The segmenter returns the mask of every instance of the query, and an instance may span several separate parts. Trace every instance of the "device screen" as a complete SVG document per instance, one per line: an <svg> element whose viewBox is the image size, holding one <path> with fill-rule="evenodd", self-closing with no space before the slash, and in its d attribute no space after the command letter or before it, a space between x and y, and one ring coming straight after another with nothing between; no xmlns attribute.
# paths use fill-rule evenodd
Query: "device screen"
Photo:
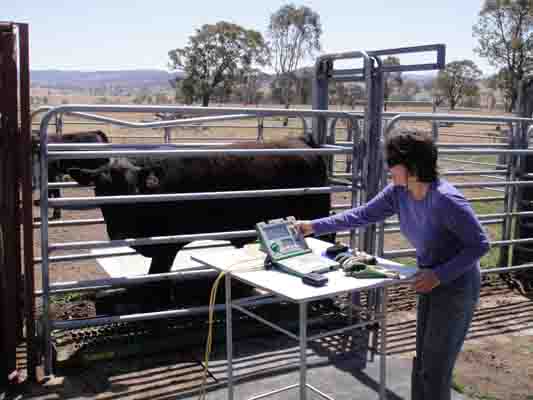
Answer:
<svg viewBox="0 0 533 400"><path fill-rule="evenodd" d="M277 224L275 225L265 226L264 230L269 240L278 240L282 238L291 237L286 224Z"/></svg>
<svg viewBox="0 0 533 400"><path fill-rule="evenodd" d="M299 254L304 254L311 251L307 247L302 235L299 235L299 231L295 227L292 222L288 222L279 218L278 220L267 223L258 223L256 226L262 242L263 249L275 260L289 256Z"/></svg>
<svg viewBox="0 0 533 400"><path fill-rule="evenodd" d="M269 245L272 251L281 255L291 252L298 248L298 244L295 239L286 222L281 224L276 224L268 225L263 228L266 238L269 242Z"/></svg>

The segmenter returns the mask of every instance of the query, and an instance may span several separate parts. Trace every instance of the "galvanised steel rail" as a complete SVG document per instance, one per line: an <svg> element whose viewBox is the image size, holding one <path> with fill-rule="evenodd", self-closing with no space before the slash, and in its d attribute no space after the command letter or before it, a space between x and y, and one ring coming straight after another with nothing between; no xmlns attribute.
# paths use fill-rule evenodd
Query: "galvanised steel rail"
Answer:
<svg viewBox="0 0 533 400"><path fill-rule="evenodd" d="M54 256L48 256L48 260L55 263L79 261L90 260L98 258L106 258L120 256L134 255L138 253L132 249L123 251L123 250L101 254L94 253L78 254L74 255ZM43 264L43 257L36 257L34 260L34 264Z"/></svg>
<svg viewBox="0 0 533 400"><path fill-rule="evenodd" d="M533 238L528 238L524 239L517 239L507 240L491 241L490 243L491 247L503 247L518 244L533 243ZM391 258L406 257L416 255L416 249L412 248L405 249L392 251L386 251L383 253L386 257Z"/></svg>
<svg viewBox="0 0 533 400"><path fill-rule="evenodd" d="M80 320L60 321L59 320L53 321L51 325L52 329L63 329L61 330L77 329L85 327L91 327L119 323L160 319L201 314L206 314L209 310L209 305L189 308L138 314L133 314L120 316L100 317ZM245 305L261 305L281 302L281 298L275 298L270 295L261 295L234 301L232 304ZM215 311L225 310L225 304L217 304L213 307Z"/></svg>
<svg viewBox="0 0 533 400"><path fill-rule="evenodd" d="M441 161L447 162L451 162L457 164L466 164L484 166L506 169L508 167L504 164L498 164L481 162L468 160L456 159L455 159L443 157L438 159Z"/></svg>
<svg viewBox="0 0 533 400"><path fill-rule="evenodd" d="M476 138L480 139L484 139L496 141L496 140L500 142L500 143L504 143L508 141L506 137L482 135L460 134L452 134L444 132L439 132L439 137L441 136L456 137L465 137L474 139Z"/></svg>
<svg viewBox="0 0 533 400"><path fill-rule="evenodd" d="M509 148L509 144L495 143L454 143L438 142L437 144L437 148L468 148L472 149L477 148Z"/></svg>
<svg viewBox="0 0 533 400"><path fill-rule="evenodd" d="M151 150L174 150L197 149L227 146L233 144L232 142L192 142L188 143L170 143L152 144L148 143L128 144L104 143L48 143L48 151L86 151L127 150L140 150L144 151Z"/></svg>
<svg viewBox="0 0 533 400"><path fill-rule="evenodd" d="M54 283L49 286L52 294L60 293L65 294L65 293L88 290L105 289L128 286L133 286L145 283L153 282L168 281L185 280L196 273L201 273L201 275L208 275L212 276L215 270L208 268L191 268L162 274L140 275L141 276L110 278L105 279L63 282ZM34 292L36 296L42 296L42 290Z"/></svg>
<svg viewBox="0 0 533 400"><path fill-rule="evenodd" d="M352 150L340 147L336 149L331 148L327 149L244 149L214 149L202 150L198 149L182 150L119 150L114 151L110 150L94 151L50 151L48 154L50 160L61 159L90 159L106 157L125 157L148 156L176 156L185 158L208 157L219 155L248 156L273 155L282 155L315 154L322 155L349 154ZM116 145L108 145L109 149ZM121 145L117 145L119 149Z"/></svg>
<svg viewBox="0 0 533 400"><path fill-rule="evenodd" d="M432 63L412 65L397 65L383 64L380 69L384 72L419 71L440 69L444 68L445 61L445 45L441 44L428 45L407 47L374 51L354 51L330 54L325 55L318 57L316 63L317 65L324 62L337 60L362 58L366 61L371 58L392 55L420 53L424 53L436 51L436 61ZM332 80L341 81L350 79L356 80L357 76L365 73L365 68L356 69L334 70L331 78Z"/></svg>
<svg viewBox="0 0 533 400"><path fill-rule="evenodd" d="M504 218L499 218L501 219L486 219L480 220L480 224L483 226L493 225L497 225L502 223L504 222ZM401 233L401 232L400 228L386 228L384 233L388 234Z"/></svg>
<svg viewBox="0 0 533 400"><path fill-rule="evenodd" d="M189 242L200 240L229 240L234 238L251 237L257 237L257 232L253 230L240 230L242 231L221 232L198 234L176 235L134 239L125 239L105 241L87 241L60 243L54 243L49 245L49 252L88 249L96 249L115 248L139 246L154 245Z"/></svg>
<svg viewBox="0 0 533 400"><path fill-rule="evenodd" d="M105 204L132 204L140 202L147 203L197 200L218 199L248 198L263 197L276 197L288 195L307 195L346 192L350 191L354 188L351 186L336 186L282 189L258 190L229 191L225 192L207 192L185 193L147 195L133 195L111 196L60 198L62 199L49 198L49 204L53 206L97 206Z"/></svg>
<svg viewBox="0 0 533 400"><path fill-rule="evenodd" d="M406 120L419 121L430 121L453 122L461 123L476 122L501 123L515 123L519 122L530 123L533 121L531 118L525 118L510 116L488 116L478 115L450 114L428 113L399 113L399 114L390 119L385 130L385 136L387 136L395 127L398 122Z"/></svg>
<svg viewBox="0 0 533 400"><path fill-rule="evenodd" d="M481 175L505 175L507 171L501 170L456 170L458 171L447 170L447 171L438 173L441 176L467 176L474 175L472 176ZM341 178L351 178L352 173L335 173L332 177Z"/></svg>
<svg viewBox="0 0 533 400"><path fill-rule="evenodd" d="M506 216L512 216L533 217L533 211L523 211L519 212L499 213L484 214L480 214L476 216L482 221L484 220L488 220L498 218L502 218ZM399 226L399 221L397 220L393 220L389 221L385 221L384 225L388 227L397 226Z"/></svg>
<svg viewBox="0 0 533 400"><path fill-rule="evenodd" d="M103 123L117 125L122 127L137 128L148 128L157 129L164 128L164 134L163 139L165 143L171 142L171 127L188 126L201 126L206 123L245 119L254 118L258 118L258 124L256 127L258 131L257 140L262 140L264 128L262 116L250 114L240 115L242 114L228 115L225 113L222 115L192 118L154 121L137 123L135 122L119 120L114 118L81 112L67 112L61 113L56 113L56 133L61 135L63 127L62 115L66 114L75 116L90 120L95 121L99 124ZM39 113L51 110L47 106L37 110L32 114L32 118ZM302 123L302 128L304 132L308 131L307 123L304 117L300 116ZM198 124L196 125L187 125L189 124ZM144 136L139 138L145 138Z"/></svg>

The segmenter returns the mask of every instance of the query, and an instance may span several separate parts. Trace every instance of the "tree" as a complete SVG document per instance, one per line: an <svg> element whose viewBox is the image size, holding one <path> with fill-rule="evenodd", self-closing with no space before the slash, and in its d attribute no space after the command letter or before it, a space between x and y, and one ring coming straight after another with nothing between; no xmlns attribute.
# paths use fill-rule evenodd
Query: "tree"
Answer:
<svg viewBox="0 0 533 400"><path fill-rule="evenodd" d="M239 76L238 87L235 89L239 97L239 101L245 104L258 104L256 99L259 92L260 86L261 88L263 73L258 69L249 69L247 70L240 70Z"/></svg>
<svg viewBox="0 0 533 400"><path fill-rule="evenodd" d="M499 72L491 76L487 80L487 86L494 90L498 90L502 93L504 100L505 107L507 111L512 111L514 105L513 101L513 97L516 93L514 89L513 79L511 74L506 68L502 68Z"/></svg>
<svg viewBox="0 0 533 400"><path fill-rule="evenodd" d="M276 72L277 77L276 81L282 84L283 91L282 95L286 108L289 108L291 88L295 79L294 73L298 68L302 60L308 57L313 57L317 51L321 49L320 37L322 33L322 29L319 15L310 8L305 6L297 7L291 3L283 6L271 15L268 30L268 36L271 41L271 53L273 61L272 63Z"/></svg>
<svg viewBox="0 0 533 400"><path fill-rule="evenodd" d="M297 78L296 85L296 89L295 91L297 95L299 100L298 100L300 104L311 104L312 86L312 74L305 73L301 76Z"/></svg>
<svg viewBox="0 0 533 400"><path fill-rule="evenodd" d="M473 28L473 36L477 37L479 46L475 50L480 56L486 58L491 65L499 67L501 71L505 71L503 78L507 80L505 84L510 90L510 101L507 111L513 111L518 95L518 83L525 75L531 71L533 64L533 2L529 0L487 0L483 6L478 22Z"/></svg>
<svg viewBox="0 0 533 400"><path fill-rule="evenodd" d="M445 103L446 99L446 95L444 89L439 86L439 80L438 78L439 77L435 78L432 84L431 91L432 100L433 104L435 107L439 107L443 105Z"/></svg>
<svg viewBox="0 0 533 400"><path fill-rule="evenodd" d="M401 86L403 82L402 77L402 72L386 72L383 74L384 84L384 111L388 110L386 102L390 100L390 96L392 92L394 86ZM383 60L383 65L400 65L400 61L398 57L389 56Z"/></svg>
<svg viewBox="0 0 533 400"><path fill-rule="evenodd" d="M474 62L470 60L463 60L448 63L444 70L439 71L439 73L436 79L436 86L437 88L447 100L451 110L454 110L456 106L464 96L475 96L478 91L477 81L480 77L482 73L480 69L476 66Z"/></svg>
<svg viewBox="0 0 533 400"><path fill-rule="evenodd" d="M182 89L187 100L202 98L202 106L208 106L210 98L216 88L220 85L224 85L235 80L238 71L250 69L254 64L265 65L268 61L268 48L261 34L256 31L246 29L238 25L222 21L214 25L206 24L196 30L196 34L190 37L188 45L184 47L169 51L171 69L182 68L187 76L183 82Z"/></svg>
<svg viewBox="0 0 533 400"><path fill-rule="evenodd" d="M166 104L170 103L170 100L167 94L163 92L157 92L155 96L155 103L158 104Z"/></svg>
<svg viewBox="0 0 533 400"><path fill-rule="evenodd" d="M353 109L354 109L358 101L360 101L364 100L366 95L364 89L360 84L356 83L348 83L347 86L347 93L348 101L352 108Z"/></svg>
<svg viewBox="0 0 533 400"><path fill-rule="evenodd" d="M405 101L410 101L414 99L416 95L420 92L420 88L418 84L415 80L409 80L403 81L402 79L402 83L398 91L399 97L398 95L398 100Z"/></svg>

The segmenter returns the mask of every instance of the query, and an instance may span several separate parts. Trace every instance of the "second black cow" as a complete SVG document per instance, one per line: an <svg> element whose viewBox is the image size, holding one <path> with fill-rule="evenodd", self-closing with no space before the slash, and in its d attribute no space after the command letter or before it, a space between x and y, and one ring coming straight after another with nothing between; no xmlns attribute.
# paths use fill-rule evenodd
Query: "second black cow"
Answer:
<svg viewBox="0 0 533 400"><path fill-rule="evenodd" d="M94 169L106 164L110 161L107 157L100 159L63 159L50 161L48 164L48 182L62 182L62 176L67 174L68 169L75 168L81 168ZM105 133L99 130L93 131L85 131L55 135L48 135L48 144L58 144L62 143L66 144L83 143L109 143L109 139ZM39 138L38 131L34 131L32 137L32 146L38 151ZM49 190L49 197L56 198L61 197L60 189L56 188ZM54 208L53 211L52 219L57 219L61 217L61 210L58 208ZM34 205L39 205L38 199Z"/></svg>
<svg viewBox="0 0 533 400"><path fill-rule="evenodd" d="M249 156L218 155L207 158L145 157L111 159L109 163L96 169L72 169L68 172L78 182L85 185L95 184L95 195L100 196L133 195L142 194L209 192L272 189L328 186L326 163L322 156L309 154L284 156L273 155ZM101 205L109 237L116 239L206 233L254 229L256 222L293 215L298 219L309 219L328 216L330 211L330 194L316 194L314 195L198 200L110 205ZM169 272L176 254L186 243L135 246L136 250L143 255L152 258L149 274ZM272 143L242 144L231 148L310 148L309 143L294 139ZM230 241L238 248L256 238L238 238Z"/></svg>

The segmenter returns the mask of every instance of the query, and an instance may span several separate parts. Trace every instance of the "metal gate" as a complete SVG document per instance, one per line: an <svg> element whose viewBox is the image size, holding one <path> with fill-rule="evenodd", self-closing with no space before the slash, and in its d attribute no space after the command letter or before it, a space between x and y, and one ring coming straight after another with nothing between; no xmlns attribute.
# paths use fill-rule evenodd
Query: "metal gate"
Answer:
<svg viewBox="0 0 533 400"><path fill-rule="evenodd" d="M26 333L30 339L28 346L28 354L33 354L33 276L32 259L33 255L31 191L29 155L30 143L30 111L28 55L28 28L27 24L0 23L0 108L0 327L0 385L4 386L17 376L16 347L23 337L24 305L28 323ZM24 225L25 267L26 274L22 275L22 225ZM34 358L28 362L29 374L33 378ZM23 284L23 276L27 280Z"/></svg>

